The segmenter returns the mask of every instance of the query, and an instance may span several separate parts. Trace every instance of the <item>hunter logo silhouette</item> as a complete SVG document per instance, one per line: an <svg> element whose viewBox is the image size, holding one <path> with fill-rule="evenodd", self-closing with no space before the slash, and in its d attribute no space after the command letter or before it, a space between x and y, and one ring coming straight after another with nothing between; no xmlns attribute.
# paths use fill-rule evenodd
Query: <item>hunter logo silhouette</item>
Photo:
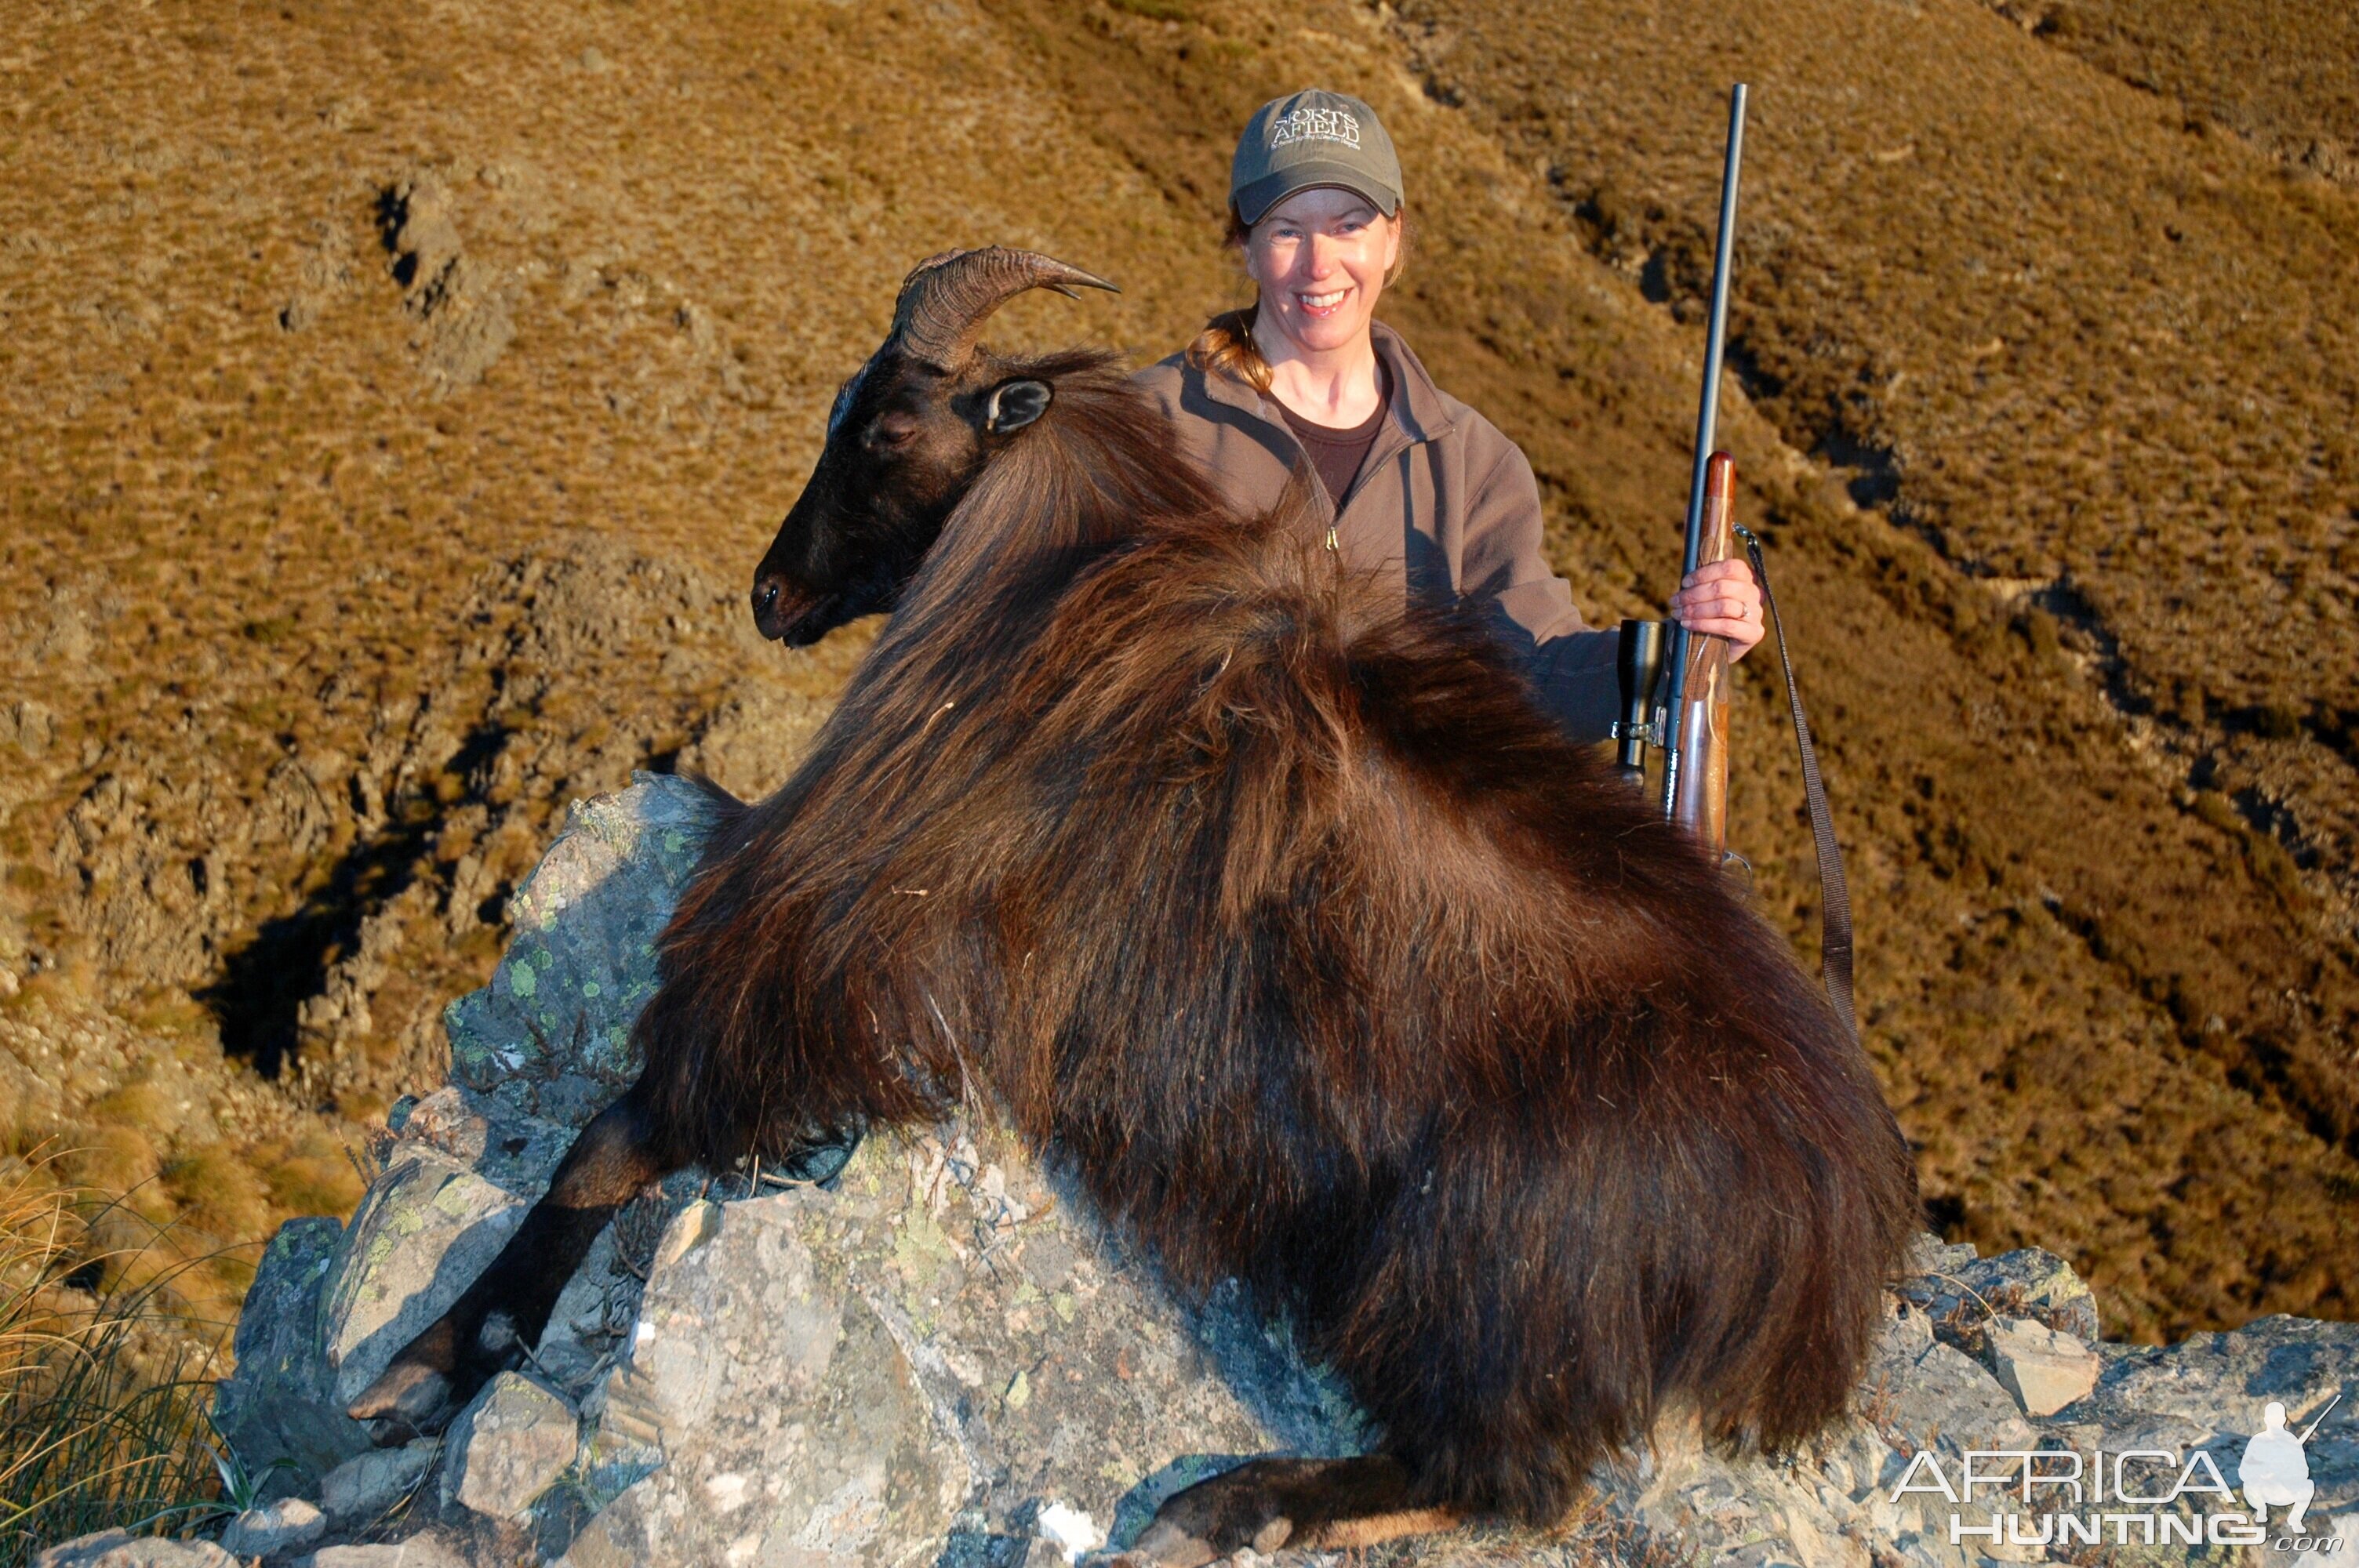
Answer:
<svg viewBox="0 0 2359 1568"><path fill-rule="evenodd" d="M2256 1522L2266 1522L2268 1506L2291 1506L2285 1528L2297 1533L2302 1530L2306 1508L2314 1496L2315 1485L2310 1476L2305 1444L2341 1399L2340 1393L2299 1436L2286 1429L2286 1411L2283 1403L2270 1400L2264 1409L2265 1428L2247 1441L2239 1466L2239 1482Z"/></svg>

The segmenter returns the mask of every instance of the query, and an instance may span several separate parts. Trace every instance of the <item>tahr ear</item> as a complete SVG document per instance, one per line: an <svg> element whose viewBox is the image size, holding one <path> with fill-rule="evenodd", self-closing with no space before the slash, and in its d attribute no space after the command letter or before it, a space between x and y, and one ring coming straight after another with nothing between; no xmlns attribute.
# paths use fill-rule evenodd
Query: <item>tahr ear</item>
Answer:
<svg viewBox="0 0 2359 1568"><path fill-rule="evenodd" d="M986 402L984 423L987 433L1005 435L1023 427L1043 416L1054 396L1049 384L1038 380L1019 379L1002 384L992 391Z"/></svg>

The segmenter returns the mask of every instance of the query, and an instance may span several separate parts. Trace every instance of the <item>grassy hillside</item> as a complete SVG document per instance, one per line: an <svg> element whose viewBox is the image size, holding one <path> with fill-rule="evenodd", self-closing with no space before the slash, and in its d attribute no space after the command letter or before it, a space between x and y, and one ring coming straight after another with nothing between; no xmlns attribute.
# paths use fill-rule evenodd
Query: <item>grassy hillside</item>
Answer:
<svg viewBox="0 0 2359 1568"><path fill-rule="evenodd" d="M1987 1245L2043 1242L2096 1280L2115 1331L2150 1338L2278 1310L2350 1315L2359 1080L2353 1074L2353 548L2351 188L2276 151L2296 89L2248 94L2256 130L2205 135L2078 32L1962 1L1798 0L1691 15L1669 8L1209 0L520 4L161 1L45 9L1 57L0 355L0 1123L86 1146L75 1173L232 1240L354 1195L345 1144L396 1096L440 1076L439 1003L488 972L504 897L571 795L620 784L633 766L702 765L744 792L777 780L874 628L788 654L752 637L743 583L815 454L827 397L880 334L908 263L953 243L1034 244L1117 279L1121 297L1012 305L1001 335L1162 354L1245 289L1216 243L1234 129L1261 99L1315 80L1368 96L1402 146L1421 242L1386 309L1441 379L1523 441L1541 478L1556 557L1593 621L1658 604L1675 568L1724 83L1756 83L1727 432L1790 609L1861 905L1863 1009L1874 1051L1946 1227ZM1816 926L1798 782L1766 658L1744 680L1734 817L1766 905L1807 946Z"/></svg>
<svg viewBox="0 0 2359 1568"><path fill-rule="evenodd" d="M2219 129L2243 138L2268 155L2347 186L2359 185L2359 14L2334 0L1985 0L1994 9L2049 43L2184 110L2183 127L2201 135Z"/></svg>

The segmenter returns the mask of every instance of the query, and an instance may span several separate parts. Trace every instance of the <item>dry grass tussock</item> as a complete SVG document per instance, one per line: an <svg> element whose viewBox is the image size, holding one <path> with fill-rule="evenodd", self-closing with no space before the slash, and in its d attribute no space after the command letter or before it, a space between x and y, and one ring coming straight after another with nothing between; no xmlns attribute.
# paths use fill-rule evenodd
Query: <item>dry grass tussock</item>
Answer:
<svg viewBox="0 0 2359 1568"><path fill-rule="evenodd" d="M204 1257L90 1189L68 1183L69 1159L53 1155L0 1162L0 1568L15 1568L49 1543L106 1529L171 1535L217 1516L252 1485L213 1439L207 1413L226 1324L206 1324L181 1287Z"/></svg>

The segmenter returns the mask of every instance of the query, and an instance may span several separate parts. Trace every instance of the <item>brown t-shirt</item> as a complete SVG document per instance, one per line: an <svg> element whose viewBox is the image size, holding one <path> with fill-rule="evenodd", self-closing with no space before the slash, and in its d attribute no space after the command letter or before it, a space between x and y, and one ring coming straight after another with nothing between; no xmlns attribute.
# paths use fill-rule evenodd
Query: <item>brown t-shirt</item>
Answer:
<svg viewBox="0 0 2359 1568"><path fill-rule="evenodd" d="M1375 370L1379 394L1375 410L1361 425L1345 429L1311 422L1272 397L1272 401L1307 452L1333 504L1339 509L1346 499L1386 419L1389 399L1389 374L1380 360Z"/></svg>

